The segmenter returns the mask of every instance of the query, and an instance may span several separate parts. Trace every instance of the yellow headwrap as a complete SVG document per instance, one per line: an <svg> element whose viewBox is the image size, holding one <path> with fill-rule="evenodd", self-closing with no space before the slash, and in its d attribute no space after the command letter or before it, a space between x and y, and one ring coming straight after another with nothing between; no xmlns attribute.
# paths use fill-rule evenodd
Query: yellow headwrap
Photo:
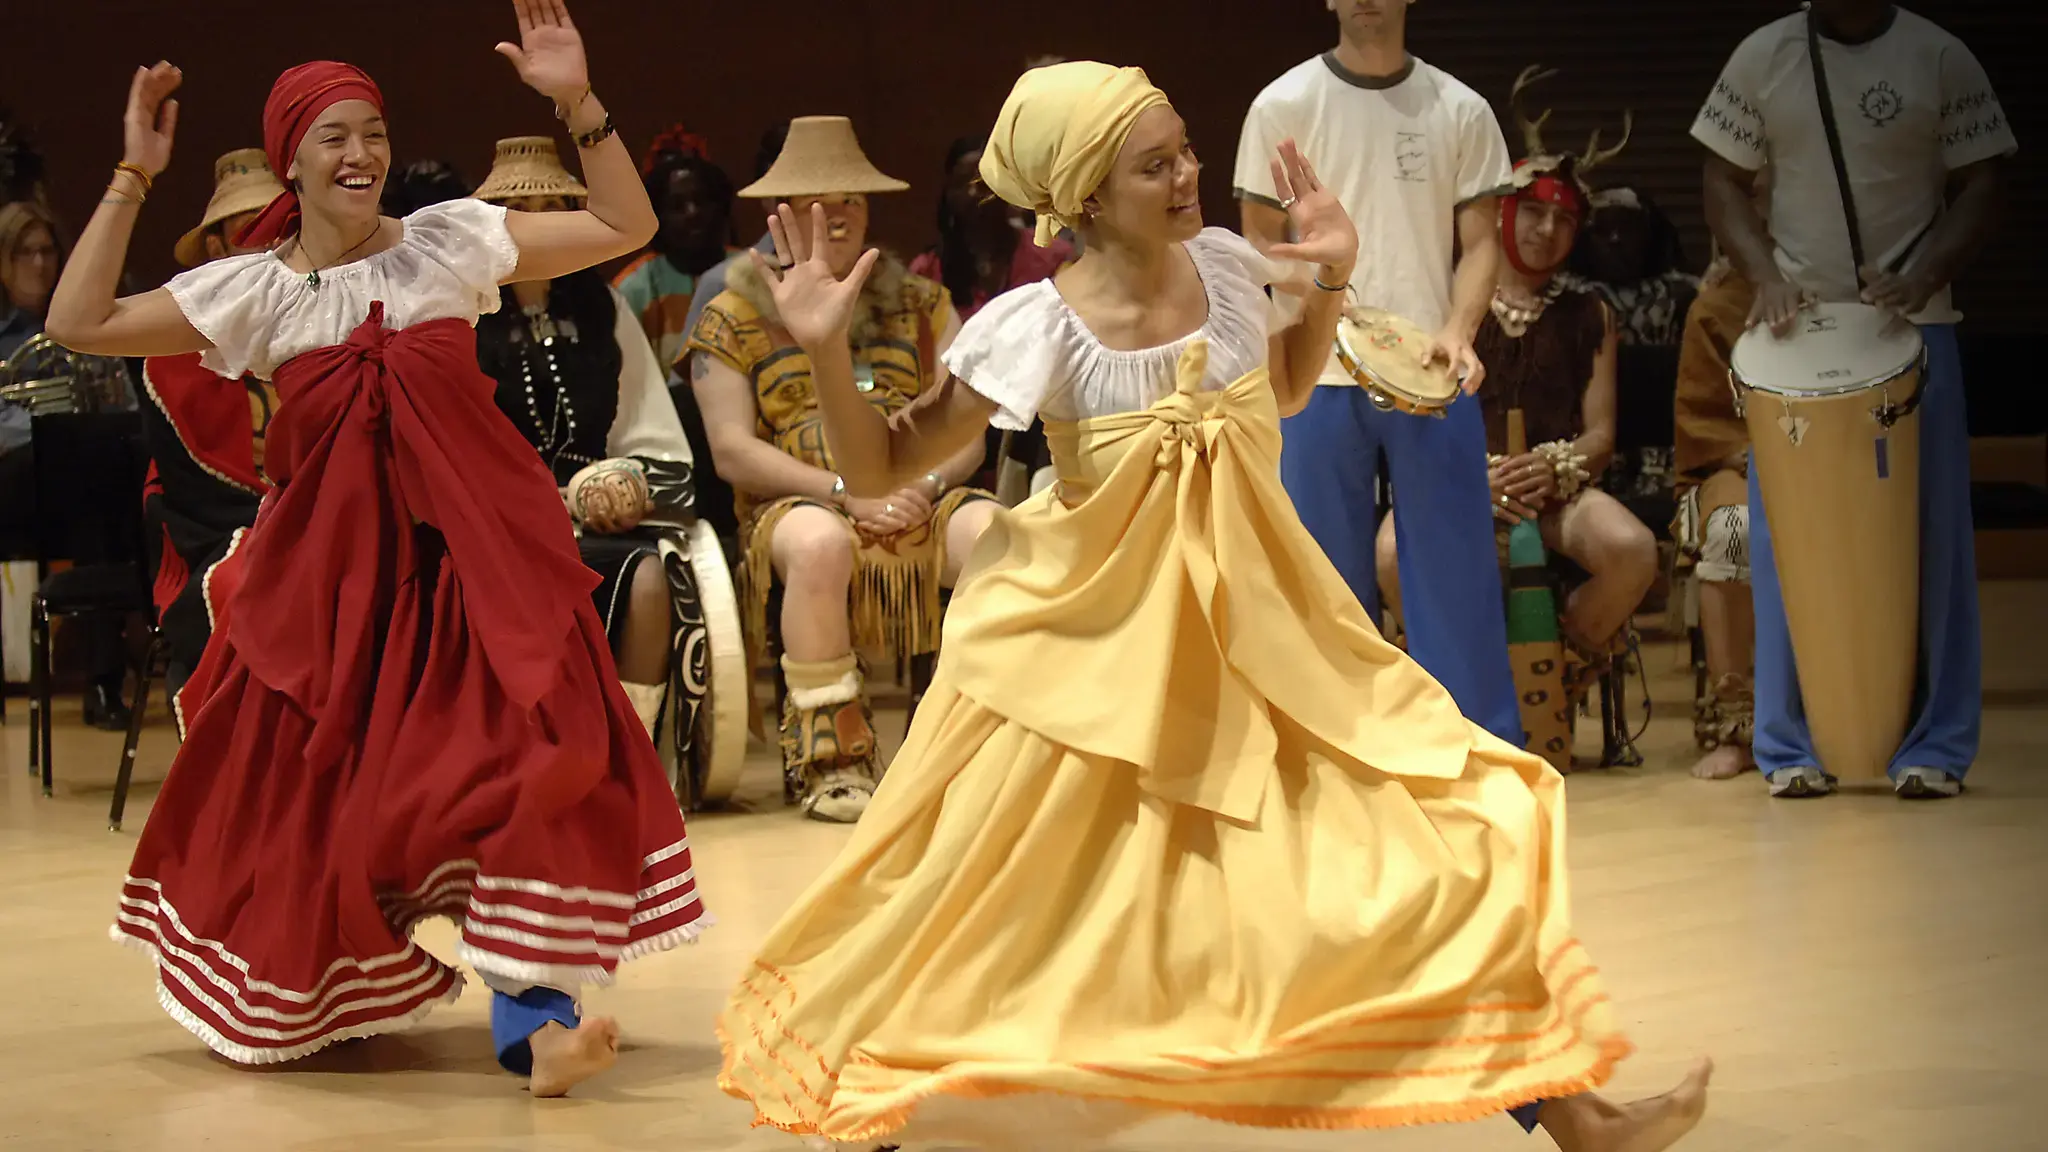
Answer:
<svg viewBox="0 0 2048 1152"><path fill-rule="evenodd" d="M1169 102L1139 68L1119 68L1095 62L1077 61L1036 68L1024 73L1007 98L983 154L979 171L986 186L1007 203L1038 213L1037 244L1049 247L1061 227L1077 228L1086 200L1101 186L1138 118L1149 109Z"/></svg>

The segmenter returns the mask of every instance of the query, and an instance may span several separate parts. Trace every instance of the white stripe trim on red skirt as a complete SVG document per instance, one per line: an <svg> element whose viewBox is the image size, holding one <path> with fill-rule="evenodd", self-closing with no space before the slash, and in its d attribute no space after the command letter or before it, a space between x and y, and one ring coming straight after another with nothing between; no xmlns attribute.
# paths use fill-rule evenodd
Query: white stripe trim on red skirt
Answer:
<svg viewBox="0 0 2048 1152"><path fill-rule="evenodd" d="M440 1004L453 1002L461 993L464 977L413 943L385 957L336 959L310 989L290 989L255 977L248 962L219 943L192 933L153 879L127 877L111 936L152 956L157 966L158 1000L167 1013L218 1052L237 1063L264 1064L295 1060L336 1042L407 1028ZM696 897L686 838L644 859L642 880L648 893L681 895L652 904L624 894L558 886L534 879L474 876L476 861L448 861L435 869L410 893L378 898L391 925L404 936L430 915L448 916L463 930L457 958L486 974L576 994L582 985L612 983L617 964L693 941L715 922Z"/></svg>

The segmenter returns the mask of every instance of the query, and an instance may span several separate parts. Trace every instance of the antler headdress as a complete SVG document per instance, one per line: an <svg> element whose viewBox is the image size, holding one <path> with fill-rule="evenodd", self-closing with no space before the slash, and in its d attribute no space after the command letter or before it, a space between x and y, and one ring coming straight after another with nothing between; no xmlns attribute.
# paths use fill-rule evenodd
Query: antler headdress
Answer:
<svg viewBox="0 0 2048 1152"><path fill-rule="evenodd" d="M1601 132L1597 127L1592 133L1585 151L1575 156L1554 154L1547 149L1542 138L1542 129L1553 113L1548 107L1532 121L1523 107L1522 96L1533 86L1558 74L1557 69L1546 69L1539 64L1527 67L1517 76L1510 98L1510 109L1522 136L1526 159L1533 161L1543 157L1558 161L1570 159L1577 173L1583 175L1611 161L1625 149L1632 135L1633 123L1633 110L1624 110L1623 136L1613 147L1604 149L1600 148Z"/></svg>

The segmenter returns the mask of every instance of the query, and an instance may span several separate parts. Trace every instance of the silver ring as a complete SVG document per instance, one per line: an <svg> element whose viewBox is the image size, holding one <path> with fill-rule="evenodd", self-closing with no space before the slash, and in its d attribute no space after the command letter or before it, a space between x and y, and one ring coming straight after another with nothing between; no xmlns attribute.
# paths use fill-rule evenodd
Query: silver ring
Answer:
<svg viewBox="0 0 2048 1152"><path fill-rule="evenodd" d="M1506 508L1509 504L1509 496L1506 494L1502 494L1499 498L1499 502L1500 506Z"/></svg>
<svg viewBox="0 0 2048 1152"><path fill-rule="evenodd" d="M1283 211L1291 209L1299 200L1299 196L1290 196L1280 202L1279 206Z"/></svg>
<svg viewBox="0 0 2048 1152"><path fill-rule="evenodd" d="M890 514L893 514L896 510L894 503L885 503L885 511Z"/></svg>

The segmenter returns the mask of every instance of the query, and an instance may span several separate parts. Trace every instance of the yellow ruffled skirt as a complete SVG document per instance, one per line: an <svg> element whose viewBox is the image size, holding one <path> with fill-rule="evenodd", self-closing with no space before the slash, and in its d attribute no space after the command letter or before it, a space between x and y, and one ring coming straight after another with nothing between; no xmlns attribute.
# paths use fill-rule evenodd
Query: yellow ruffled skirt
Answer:
<svg viewBox="0 0 2048 1152"><path fill-rule="evenodd" d="M1380 636L1293 513L1278 480L1278 416L1263 372L1219 392L1196 392L1206 352L1194 347L1175 395L1148 411L1051 429L1063 483L992 528L951 611L940 668L906 743L845 851L769 936L721 1015L722 1089L753 1104L757 1123L840 1142L917 1139L1064 1147L1173 1112L1258 1127L1341 1129L1469 1120L1598 1086L1629 1049L1566 913L1562 779L1546 764L1467 723L1438 684Z"/></svg>

